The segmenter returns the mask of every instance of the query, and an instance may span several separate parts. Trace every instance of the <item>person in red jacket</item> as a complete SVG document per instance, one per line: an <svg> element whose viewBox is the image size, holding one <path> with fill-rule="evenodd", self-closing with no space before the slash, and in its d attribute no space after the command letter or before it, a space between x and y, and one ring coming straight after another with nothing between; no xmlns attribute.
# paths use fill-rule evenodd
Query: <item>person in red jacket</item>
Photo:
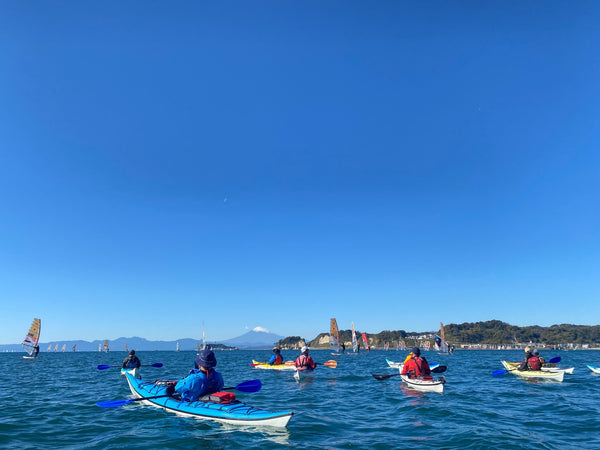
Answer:
<svg viewBox="0 0 600 450"><path fill-rule="evenodd" d="M410 378L415 378L423 376L431 376L431 371L429 365L425 358L420 356L420 350L417 346L411 349L409 356L410 358L404 363L401 374L408 374Z"/></svg>
<svg viewBox="0 0 600 450"><path fill-rule="evenodd" d="M316 364L313 360L311 356L308 355L309 351L308 347L304 346L301 349L301 355L296 358L295 363L295 367L299 370L313 370L316 368Z"/></svg>

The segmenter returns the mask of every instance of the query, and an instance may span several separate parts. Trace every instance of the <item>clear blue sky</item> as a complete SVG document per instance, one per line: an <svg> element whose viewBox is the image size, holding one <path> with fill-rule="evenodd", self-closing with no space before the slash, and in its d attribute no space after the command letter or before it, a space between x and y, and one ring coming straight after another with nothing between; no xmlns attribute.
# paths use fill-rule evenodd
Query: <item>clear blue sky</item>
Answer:
<svg viewBox="0 0 600 450"><path fill-rule="evenodd" d="M598 324L600 319L600 3L596 1L418 1L174 1L77 2L8 0L0 3L0 344L21 342L34 316L42 318L42 340L107 339L132 336L167 340L201 336L204 321L208 340L231 339L258 325L278 334L311 338L328 329L329 317L336 317L341 328L376 333L386 329L435 330L443 323L501 320L515 325Z"/></svg>

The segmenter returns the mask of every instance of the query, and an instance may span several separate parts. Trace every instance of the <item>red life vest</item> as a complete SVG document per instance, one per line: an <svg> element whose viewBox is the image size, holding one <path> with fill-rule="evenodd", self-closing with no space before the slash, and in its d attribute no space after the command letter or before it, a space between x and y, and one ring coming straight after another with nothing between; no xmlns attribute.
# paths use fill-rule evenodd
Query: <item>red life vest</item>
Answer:
<svg viewBox="0 0 600 450"><path fill-rule="evenodd" d="M281 355L276 355L275 362L274 364L279 365L281 365L283 362L283 357L282 359Z"/></svg>
<svg viewBox="0 0 600 450"><path fill-rule="evenodd" d="M532 357L528 358L527 363L530 370L541 370L541 365L539 357L533 356Z"/></svg>

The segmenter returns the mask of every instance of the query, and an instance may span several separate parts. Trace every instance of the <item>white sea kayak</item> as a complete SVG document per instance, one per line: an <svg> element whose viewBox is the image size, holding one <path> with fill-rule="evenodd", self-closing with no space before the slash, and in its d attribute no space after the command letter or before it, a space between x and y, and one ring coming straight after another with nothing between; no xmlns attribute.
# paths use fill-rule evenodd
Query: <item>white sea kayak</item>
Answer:
<svg viewBox="0 0 600 450"><path fill-rule="evenodd" d="M588 365L587 366L593 373L600 374L600 368L594 366Z"/></svg>
<svg viewBox="0 0 600 450"><path fill-rule="evenodd" d="M446 383L445 377L441 376L437 379L430 377L409 378L408 375L400 375L404 385L409 389L425 392L432 392L443 393L444 387L445 381Z"/></svg>
<svg viewBox="0 0 600 450"><path fill-rule="evenodd" d="M525 378L533 378L549 380L560 382L562 382L564 377L564 371L555 372L551 372L540 370L536 371L532 370L518 370L512 366L510 362L505 361L501 361L506 371L520 377Z"/></svg>
<svg viewBox="0 0 600 450"><path fill-rule="evenodd" d="M558 372L562 371L566 374L573 374L574 370L574 367L567 368L551 367L544 366L541 370L547 372ZM520 363L514 362L507 362L507 363L511 368L511 370L516 368Z"/></svg>
<svg viewBox="0 0 600 450"><path fill-rule="evenodd" d="M310 379L314 377L316 373L316 370L313 370L307 369L305 370L296 370L294 374L294 379L298 382L308 379Z"/></svg>

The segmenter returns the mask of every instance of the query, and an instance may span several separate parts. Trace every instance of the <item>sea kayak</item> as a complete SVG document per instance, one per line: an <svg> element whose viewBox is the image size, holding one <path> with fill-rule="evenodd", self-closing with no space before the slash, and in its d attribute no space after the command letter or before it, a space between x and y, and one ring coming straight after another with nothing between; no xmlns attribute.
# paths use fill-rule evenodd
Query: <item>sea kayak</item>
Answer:
<svg viewBox="0 0 600 450"><path fill-rule="evenodd" d="M151 398L139 402L152 406L157 407L184 417L192 417L210 420L233 425L285 427L294 413L290 411L278 412L270 412L253 407L236 400L229 403L217 403L205 401L186 402L169 397ZM126 373L126 379L133 395L137 398L145 398L166 395L166 384L159 382L144 382L130 374Z"/></svg>
<svg viewBox="0 0 600 450"><path fill-rule="evenodd" d="M283 371L295 371L296 369L292 361L288 361L288 364L271 365L266 362L260 362L253 360L251 365L255 368L260 369L272 370Z"/></svg>
<svg viewBox="0 0 600 450"><path fill-rule="evenodd" d="M408 375L401 375L401 378L404 385L409 389L426 392L432 392L443 393L444 387L445 381L446 383L445 377L441 376L436 379L432 377L427 377L409 378Z"/></svg>
<svg viewBox="0 0 600 450"><path fill-rule="evenodd" d="M566 374L573 374L574 370L574 367L567 368L549 367L545 366L540 370L547 372L558 372L562 371ZM511 370L516 368L520 363L516 362L506 362L507 365L510 366Z"/></svg>
<svg viewBox="0 0 600 450"><path fill-rule="evenodd" d="M588 365L587 366L593 373L600 374L600 368L594 366Z"/></svg>
<svg viewBox="0 0 600 450"><path fill-rule="evenodd" d="M294 379L298 382L308 379L309 379L313 378L316 373L316 370L306 369L304 370L296 370L294 374Z"/></svg>
<svg viewBox="0 0 600 450"><path fill-rule="evenodd" d="M537 371L531 370L518 370L512 367L509 362L505 361L501 361L504 367L508 372L523 378L535 378L555 381L562 382L564 377L564 371L554 372L550 372L541 370Z"/></svg>
<svg viewBox="0 0 600 450"><path fill-rule="evenodd" d="M121 371L121 375L125 375L128 373L135 377L136 378L141 379L140 371L139 368L125 369L122 368Z"/></svg>

